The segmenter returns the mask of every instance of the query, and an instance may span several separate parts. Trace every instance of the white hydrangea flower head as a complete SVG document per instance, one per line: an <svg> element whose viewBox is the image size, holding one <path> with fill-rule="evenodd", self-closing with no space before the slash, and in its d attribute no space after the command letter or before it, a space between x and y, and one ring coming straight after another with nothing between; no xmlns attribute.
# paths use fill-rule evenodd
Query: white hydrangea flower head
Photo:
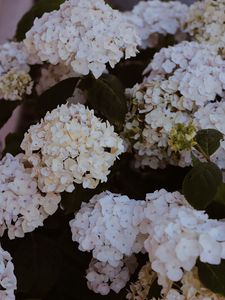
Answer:
<svg viewBox="0 0 225 300"><path fill-rule="evenodd" d="M80 210L75 214L75 218L70 221L73 241L79 242L79 249L82 251L92 251L93 257L99 261L104 263L108 263L112 266L115 267L119 266L124 256L130 256L134 253L140 252L143 248L143 236L139 234L138 226L142 220L145 201L138 201L129 199L128 197L115 194L108 192L104 192L92 198L89 203L83 203Z"/></svg>
<svg viewBox="0 0 225 300"><path fill-rule="evenodd" d="M3 300L15 300L14 290L15 291L17 286L17 282L16 278L14 274L14 266L12 262L12 258L10 254L6 251L3 250L1 246L0 247L0 283L1 287L0 292L0 299Z"/></svg>
<svg viewBox="0 0 225 300"><path fill-rule="evenodd" d="M35 88L36 88L37 94L39 95L58 83L66 79L74 77L78 77L78 74L74 72L72 68L70 66L63 64L61 64L53 65L50 64L43 67L42 67L41 71L41 75L39 80Z"/></svg>
<svg viewBox="0 0 225 300"><path fill-rule="evenodd" d="M148 1L141 1L136 5L134 7L132 11L125 14L125 15L129 22L135 26L139 35L141 39L141 44L139 45L141 48L145 48L154 46L154 38L155 34L163 34L161 35L173 34L174 35L185 21L188 11L188 6L177 1L164 2L157 0L150 0Z"/></svg>
<svg viewBox="0 0 225 300"><path fill-rule="evenodd" d="M113 67L125 56L126 59L136 55L137 51L136 47L139 43L139 39L133 26L129 24L120 12L113 9L102 0L68 0L61 5L59 10L44 14L40 19L36 19L32 28L26 35L25 44L30 54L39 57L41 61L49 62L52 64L64 63L71 66L75 72L83 75L87 75L91 71L96 78L100 77L102 73L106 70L106 64L108 63Z"/></svg>
<svg viewBox="0 0 225 300"><path fill-rule="evenodd" d="M12 69L17 70L24 71L28 73L30 69L29 65L28 64L28 54L25 47L24 47L23 43L9 42L6 43L1 45L0 46L0 76L1 76L6 73Z"/></svg>
<svg viewBox="0 0 225 300"><path fill-rule="evenodd" d="M147 68L146 72L151 71L146 81L152 81L159 77L166 78L170 87L180 93L184 98L184 102L192 109L196 106L201 107L210 101L214 101L217 95L223 96L225 88L225 78L224 74L225 70L225 62L220 55L219 56L213 47L207 44L194 42L188 42L186 41L176 45L166 48L162 48L159 52L155 54L153 59Z"/></svg>
<svg viewBox="0 0 225 300"><path fill-rule="evenodd" d="M169 163L174 165L185 166L190 165L191 161L191 156L190 151L184 150L179 153L172 151L169 145L169 136L172 129L178 124L188 124L192 119L192 114L185 107L185 102L183 98L167 84L169 82L163 81L153 81L148 83L137 84L131 89L127 89L126 93L129 100L129 110L126 118L123 136L126 139L128 147L133 150L136 155L136 166L139 167L149 166L154 169L163 168Z"/></svg>
<svg viewBox="0 0 225 300"><path fill-rule="evenodd" d="M43 225L43 221L50 215L51 215L57 210L60 199L59 195L51 193L44 195L37 189L37 179L31 167L27 165L27 162L24 158L23 154L19 154L14 158L11 154L7 154L0 162L0 199L1 203L0 210L0 237L7 231L9 238L13 239L17 237L24 237L25 233L31 232L36 228Z"/></svg>
<svg viewBox="0 0 225 300"><path fill-rule="evenodd" d="M158 275L158 281L165 289L168 284L168 279L172 281L178 281L182 279L184 271L191 271L195 265L197 258L204 262L211 264L220 264L221 260L225 258L225 222L209 219L207 214L202 211L197 211L190 206L182 195L178 192L171 193L164 190L160 190L146 195L147 205L145 211L145 218L140 226L141 234L150 234L144 243L145 248L148 253L152 268Z"/></svg>
<svg viewBox="0 0 225 300"><path fill-rule="evenodd" d="M27 73L25 71L15 70L13 69L8 72L0 77L0 99L2 98L6 100L16 101L17 100L22 100L23 95L25 94L30 95L32 91L33 86L33 82L31 76Z"/></svg>
<svg viewBox="0 0 225 300"><path fill-rule="evenodd" d="M87 271L86 277L88 281L87 284L89 289L93 291L102 295L107 295L112 289L115 293L119 293L121 289L125 287L131 276L134 272L137 266L137 261L134 255L130 257L126 258L120 262L118 266L114 267L109 264L110 263L104 262L100 262L95 259L92 260Z"/></svg>
<svg viewBox="0 0 225 300"><path fill-rule="evenodd" d="M71 193L74 189L74 183L82 184L84 188L95 188L99 182L106 182L110 170L116 159L124 150L123 141L114 130L114 127L107 122L102 121L94 115L94 111L87 108L81 104L65 104L47 113L40 123L30 127L24 138L21 147L25 152L27 159L32 163L38 174L38 186L42 192L61 192L66 191Z"/></svg>
<svg viewBox="0 0 225 300"><path fill-rule="evenodd" d="M185 30L193 36L197 40L201 42L206 42L212 44L216 48L224 55L225 55L225 4L225 0L206 0L202 1L197 1L190 6L186 23L184 25Z"/></svg>

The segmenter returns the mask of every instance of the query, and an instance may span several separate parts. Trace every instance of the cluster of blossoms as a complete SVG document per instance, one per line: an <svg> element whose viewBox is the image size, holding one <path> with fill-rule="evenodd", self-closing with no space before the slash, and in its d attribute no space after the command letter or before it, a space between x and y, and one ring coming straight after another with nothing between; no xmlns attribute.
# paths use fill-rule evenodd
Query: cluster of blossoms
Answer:
<svg viewBox="0 0 225 300"><path fill-rule="evenodd" d="M214 50L211 46L194 42L183 42L172 47L164 48L158 53L154 57L146 71L151 71L148 77L144 79L143 83L137 84L131 89L127 89L126 93L129 100L129 111L127 115L123 135L127 141L128 146L136 152L136 166L149 166L156 169L164 167L168 164L177 165L183 167L191 164L191 155L190 150L194 144L193 140L194 136L198 129L214 128L222 130L221 126L211 125L222 122L216 118L221 118L221 115L213 113L214 119L210 123L210 116L205 114L205 120L208 118L207 122L201 120L201 115L197 112L203 110L215 100L214 106L221 106L224 100L217 102L217 96L222 97L225 89L225 61ZM225 134L224 127L221 132Z"/></svg>
<svg viewBox="0 0 225 300"><path fill-rule="evenodd" d="M16 278L14 274L14 267L12 261L11 263L12 258L8 252L3 250L0 245L0 299L3 300L15 300L15 297L14 292L16 289L17 281L16 283Z"/></svg>
<svg viewBox="0 0 225 300"><path fill-rule="evenodd" d="M79 211L70 223L72 234L72 239L79 243L79 249L83 251L92 251L93 257L101 262L108 263L112 266L117 267L120 263L124 256L130 256L134 253L140 252L143 248L143 236L139 234L138 226L143 218L143 210L145 203L144 201L138 201L129 199L128 197L110 193L111 192L105 192L95 196L87 203L83 203Z"/></svg>
<svg viewBox="0 0 225 300"><path fill-rule="evenodd" d="M86 75L91 71L96 78L100 76L105 71L107 62L112 67L122 59L125 53L125 58L129 58L136 55L136 48L139 43L138 37L133 26L126 21L122 14L118 11L114 10L102 0L68 0L60 6L59 10L44 14L40 19L36 19L32 28L26 35L25 44L32 56L39 57L41 61L46 61L52 64L64 63L71 66L74 71L79 74Z"/></svg>
<svg viewBox="0 0 225 300"><path fill-rule="evenodd" d="M131 12L127 12L125 15L129 22L135 26L139 36L141 39L140 47L143 48L151 47L155 46L155 40L157 40L157 35L159 34L163 35L172 34L174 35L180 29L182 24L186 21L186 17L188 12L188 6L177 1L164 2L157 0L150 1L141 1L135 6Z"/></svg>
<svg viewBox="0 0 225 300"><path fill-rule="evenodd" d="M16 100L21 100L24 94L31 94L33 83L31 78L29 74L30 69L28 65L28 54L23 44L23 43L8 42L0 46L0 98L13 101Z"/></svg>
<svg viewBox="0 0 225 300"><path fill-rule="evenodd" d="M0 197L1 201L0 210L0 236L2 236L7 229L10 240L16 237L24 237L24 233L31 232L36 228L43 225L43 221L50 215L51 215L57 210L60 199L59 195L51 193L45 195L41 194L37 187L37 180L32 168L29 166L22 153L14 157L8 153L0 162Z"/></svg>
<svg viewBox="0 0 225 300"><path fill-rule="evenodd" d="M61 192L66 191L71 193L74 189L74 183L82 184L84 188L95 188L99 182L103 182L107 181L107 176L110 172L109 168L111 167L116 159L124 150L123 141L114 131L114 127L107 122L103 122L94 115L94 111L87 108L81 104L67 104L61 106L46 114L45 118L39 123L30 127L28 133L26 133L21 145L29 162L31 162L37 173L38 179L38 186L42 192Z"/></svg>
<svg viewBox="0 0 225 300"><path fill-rule="evenodd" d="M101 293L108 293L110 289L107 281L111 281L106 273L112 271L111 267L116 268L118 274L122 267L124 258L128 257L136 253L147 251L153 272L145 270L152 281L158 275L158 282L163 288L164 293L170 287L170 283L178 281L182 279L185 272L190 272L194 267L198 258L204 263L215 264L220 264L221 260L225 258L225 222L209 219L206 213L193 209L179 192L170 193L163 189L146 195L146 201L139 201L131 200L126 196L117 195L109 192L105 192L92 198L89 203L83 203L80 211L75 214L75 218L70 223L72 234L72 239L79 243L79 249L83 251L92 251L93 256L96 260L92 263L88 273L89 286L94 290ZM138 287L143 293L147 293L147 284L139 282L132 288L134 294Z"/></svg>
<svg viewBox="0 0 225 300"><path fill-rule="evenodd" d="M120 262L118 266L114 267L108 263L104 262L100 262L95 259L92 260L87 271L86 277L88 281L87 282L88 287L96 293L103 295L107 295L111 290L117 293L119 293L121 289L125 287L131 276L134 272L137 266L137 262L135 256L132 256L127 258Z"/></svg>
<svg viewBox="0 0 225 300"><path fill-rule="evenodd" d="M206 42L212 45L224 55L225 55L225 21L224 4L225 4L224 0L206 0L202 1L198 1L192 5L189 9L187 20L184 25L184 29L192 36L197 40L201 42Z"/></svg>
<svg viewBox="0 0 225 300"><path fill-rule="evenodd" d="M195 265L198 257L203 262L211 264L220 264L221 260L225 258L225 222L209 219L207 214L202 211L198 211L189 206L184 197L178 192L170 193L164 190L160 190L146 196L146 207L144 211L145 215L142 223L140 226L140 232L149 236L144 243L145 250L148 252L152 269L158 274L158 282L166 289L168 284L168 279L172 281L178 281L182 279L184 271L191 271Z"/></svg>

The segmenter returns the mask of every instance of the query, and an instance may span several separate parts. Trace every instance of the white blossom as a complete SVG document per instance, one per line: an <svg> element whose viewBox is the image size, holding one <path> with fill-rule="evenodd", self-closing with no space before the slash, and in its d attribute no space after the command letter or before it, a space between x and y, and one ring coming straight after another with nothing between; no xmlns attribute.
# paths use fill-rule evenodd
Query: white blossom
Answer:
<svg viewBox="0 0 225 300"><path fill-rule="evenodd" d="M184 98L184 104L187 109L193 109L195 105L198 107L202 107L210 101L214 101L217 95L223 96L225 88L225 78L223 74L225 71L225 62L220 55L219 56L212 46L203 43L199 44L195 42L185 42L166 48L162 48L159 52L154 55L153 59L145 71L151 71L147 79L150 82L159 76L166 78L168 82L167 84L171 89L180 93Z"/></svg>
<svg viewBox="0 0 225 300"><path fill-rule="evenodd" d="M36 19L32 28L28 31L24 42L30 54L39 57L41 61L49 62L52 64L64 63L71 66L75 72L83 75L87 75L91 71L97 79L105 71L107 62L113 67L124 57L129 58L136 55L136 47L139 43L139 39L133 26L126 21L122 14L118 11L114 10L102 0L68 0L61 5L59 10L44 14L40 19Z"/></svg>
<svg viewBox="0 0 225 300"><path fill-rule="evenodd" d="M0 76L1 76L9 71L13 69L15 70L24 71L28 73L30 69L29 65L28 64L28 52L27 54L26 49L23 44L24 43L8 42L7 43L0 45Z"/></svg>
<svg viewBox="0 0 225 300"><path fill-rule="evenodd" d="M224 257L225 235L225 222L209 219L207 214L202 211L198 211L194 209L188 204L183 196L178 192L170 193L164 190L160 190L146 196L147 205L144 211L145 215L143 222L140 226L141 234L148 234L149 236L144 243L145 248L148 253L152 268L158 275L158 282L165 288L168 283L168 279L172 281L178 281L182 279L184 271L191 271L195 265L197 258L201 261L211 264L219 264Z"/></svg>
<svg viewBox="0 0 225 300"><path fill-rule="evenodd" d="M164 35L169 34L174 34L180 29L182 24L185 22L188 11L188 6L177 1L173 1L165 2L157 0L150 0L148 1L141 1L137 4L136 4L131 12L127 12L125 15L129 22L135 26L139 35L141 38L141 48L145 48L154 46L155 34L160 34Z"/></svg>
<svg viewBox="0 0 225 300"><path fill-rule="evenodd" d="M185 30L193 36L197 40L201 42L206 42L212 45L221 52L225 56L225 0L204 0L202 1L197 1L190 6L186 23L184 25Z"/></svg>
<svg viewBox="0 0 225 300"><path fill-rule="evenodd" d="M12 262L12 258L10 254L8 252L3 250L1 246L0 247L0 295L0 299L3 300L15 300L15 297L14 292L16 289L17 282L16 278L14 274L14 266Z"/></svg>
<svg viewBox="0 0 225 300"><path fill-rule="evenodd" d="M103 295L107 295L112 289L115 293L119 293L121 289L125 287L131 276L134 272L137 266L137 261L135 257L136 256L132 256L127 258L120 262L118 266L114 267L109 264L110 263L104 262L100 262L95 259L92 260L87 271L87 276L86 274L88 288L92 290L96 293Z"/></svg>
<svg viewBox="0 0 225 300"><path fill-rule="evenodd" d="M124 256L130 256L141 251L143 247L143 236L139 234L138 226L143 218L144 201L137 201L129 199L128 197L110 193L111 192L104 192L92 198L89 203L83 203L80 210L75 214L75 218L70 223L72 234L72 239L79 243L79 249L82 251L92 251L93 257L103 263L109 263L111 266L116 267L120 265Z"/></svg>
<svg viewBox="0 0 225 300"><path fill-rule="evenodd" d="M22 153L14 157L10 154L7 154L0 162L0 218L0 237L7 231L9 238L13 239L16 237L24 237L24 234L32 231L39 226L43 226L43 222L48 216L53 214L57 210L60 199L59 195L51 193L45 195L41 194L37 187L37 179L32 169L24 158Z"/></svg>
<svg viewBox="0 0 225 300"><path fill-rule="evenodd" d="M27 159L32 163L38 174L38 186L42 192L61 192L66 191L71 193L74 189L74 183L82 184L84 188L95 188L99 182L107 182L107 176L110 172L110 168L114 163L116 159L124 150L123 141L115 132L113 127L107 122L103 122L94 115L94 111L87 108L81 104L67 104L59 107L48 113L41 122L30 127L23 140L21 147L25 152Z"/></svg>

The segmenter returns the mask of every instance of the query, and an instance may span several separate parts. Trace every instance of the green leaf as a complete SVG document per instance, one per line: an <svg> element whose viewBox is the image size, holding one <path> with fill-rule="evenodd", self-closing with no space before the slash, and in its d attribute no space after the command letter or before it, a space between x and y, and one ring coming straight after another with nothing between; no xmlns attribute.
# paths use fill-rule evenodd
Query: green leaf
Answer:
<svg viewBox="0 0 225 300"><path fill-rule="evenodd" d="M54 286L57 282L60 277L61 273L62 261L62 255L60 250L54 240L52 240L40 234L32 233L31 235L26 237L16 250L13 256L15 268L15 274L17 278L17 292L27 294L32 297L36 297L45 298L48 293Z"/></svg>
<svg viewBox="0 0 225 300"><path fill-rule="evenodd" d="M207 155L207 156L211 156L220 146L220 140L223 139L223 134L217 130L213 129L205 129L197 132L196 137L195 136L196 141L201 148Z"/></svg>
<svg viewBox="0 0 225 300"><path fill-rule="evenodd" d="M0 99L0 128L8 121L12 114L14 110L17 106L21 104L21 101L9 101Z"/></svg>
<svg viewBox="0 0 225 300"><path fill-rule="evenodd" d="M192 169L185 177L183 183L183 193L189 203L196 209L202 210L206 208L213 200L216 194L218 186L222 183L222 173L220 169L216 165L212 163L200 163L193 167Z"/></svg>
<svg viewBox="0 0 225 300"><path fill-rule="evenodd" d="M16 32L15 37L18 41L22 41L25 37L27 31L29 31L32 26L35 19L35 18L39 18L46 12L51 12L51 11L59 9L60 5L66 0L39 0L22 18L19 22L17 28Z"/></svg>
<svg viewBox="0 0 225 300"><path fill-rule="evenodd" d="M222 184L218 186L217 192L214 198L214 201L225 205L225 183L222 183Z"/></svg>
<svg viewBox="0 0 225 300"><path fill-rule="evenodd" d="M65 104L66 103L68 98L72 96L76 85L79 80L79 78L70 78L62 81L58 83L46 91L36 99L37 103L37 112L38 118L40 118L44 117L47 111L51 111L59 105Z"/></svg>
<svg viewBox="0 0 225 300"><path fill-rule="evenodd" d="M225 260L222 260L220 264L218 265L213 265L205 263L203 263L199 261L197 265L198 267L198 271L199 277L201 281L204 285L206 287L215 293L217 293L221 294L225 297Z"/></svg>
<svg viewBox="0 0 225 300"><path fill-rule="evenodd" d="M17 155L17 154L22 152L22 148L21 150L20 145L23 139L24 135L23 133L9 133L6 138L5 141L5 147L3 152L3 156L7 153L9 153L13 155L13 156Z"/></svg>
<svg viewBox="0 0 225 300"><path fill-rule="evenodd" d="M91 78L84 79L80 86L88 90L88 102L91 106L111 123L120 129L123 125L127 111L127 105L126 98L124 94L124 88L120 81L114 75L105 74L101 78L97 79Z"/></svg>

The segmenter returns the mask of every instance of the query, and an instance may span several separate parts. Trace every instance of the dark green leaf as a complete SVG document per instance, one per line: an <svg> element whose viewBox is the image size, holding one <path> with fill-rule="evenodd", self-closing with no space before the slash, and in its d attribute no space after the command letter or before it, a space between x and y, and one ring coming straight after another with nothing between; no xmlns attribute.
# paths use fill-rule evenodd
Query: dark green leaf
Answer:
<svg viewBox="0 0 225 300"><path fill-rule="evenodd" d="M5 147L3 152L3 156L7 153L9 153L13 155L14 156L21 152L22 152L22 148L21 150L20 145L23 139L24 135L22 132L22 134L18 133L9 133L6 138L5 141Z"/></svg>
<svg viewBox="0 0 225 300"><path fill-rule="evenodd" d="M201 281L204 285L206 287L215 293L217 293L221 294L225 297L225 260L222 260L220 264L221 265L213 265L205 263L203 263L199 261L197 265L198 267L198 271L199 277Z"/></svg>
<svg viewBox="0 0 225 300"><path fill-rule="evenodd" d="M30 236L26 237L24 241L20 245L15 252L14 257L15 272L17 279L17 291L20 293L28 294L32 297L45 297L49 291L53 288L60 276L61 272L62 262L62 258L61 253L56 243L52 240L46 237L37 234L33 234L29 237Z"/></svg>
<svg viewBox="0 0 225 300"><path fill-rule="evenodd" d="M210 156L219 148L220 144L220 140L223 139L223 134L217 130L213 129L205 129L198 131L196 137L196 141L203 151L209 156Z"/></svg>
<svg viewBox="0 0 225 300"><path fill-rule="evenodd" d="M199 209L201 210L206 208L213 200L216 194L218 186L222 183L222 173L220 169L216 165L212 163L200 163L193 167L192 169L185 177L183 183L183 193L187 200L195 209Z"/></svg>
<svg viewBox="0 0 225 300"><path fill-rule="evenodd" d="M222 184L218 186L217 192L214 198L214 201L219 202L217 203L224 204L225 206L225 183L222 183Z"/></svg>
<svg viewBox="0 0 225 300"><path fill-rule="evenodd" d="M59 6L66 0L39 0L22 18L19 22L17 28L15 37L18 41L22 41L25 37L26 32L29 31L32 26L34 21L36 17L40 18L45 12L48 12L59 9Z"/></svg>
<svg viewBox="0 0 225 300"><path fill-rule="evenodd" d="M127 111L127 107L126 98L124 94L124 89L120 81L113 75L109 75L107 74L96 80L93 78L84 79L81 83L81 89L83 85L83 87L88 90L88 102L91 106L111 123L119 128L121 128L124 122Z"/></svg>
<svg viewBox="0 0 225 300"><path fill-rule="evenodd" d="M21 104L21 101L9 101L0 99L0 128L8 121L12 114L15 108L20 104Z"/></svg>
<svg viewBox="0 0 225 300"><path fill-rule="evenodd" d="M44 117L47 111L51 111L59 105L65 104L66 103L68 98L72 96L76 85L79 80L79 78L70 78L62 81L58 83L45 92L37 98L37 113L39 118L40 118Z"/></svg>

